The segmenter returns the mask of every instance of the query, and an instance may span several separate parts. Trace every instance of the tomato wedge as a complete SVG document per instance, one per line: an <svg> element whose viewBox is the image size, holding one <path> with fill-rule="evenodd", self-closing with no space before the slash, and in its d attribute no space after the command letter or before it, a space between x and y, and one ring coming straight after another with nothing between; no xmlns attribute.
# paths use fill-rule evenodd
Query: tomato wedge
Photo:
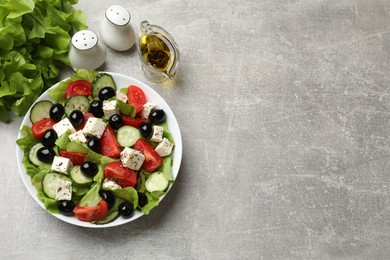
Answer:
<svg viewBox="0 0 390 260"><path fill-rule="evenodd" d="M78 80L73 82L72 82L67 86L66 91L66 97L67 99L72 96L79 94L85 96L90 96L91 94L92 87L92 83L89 82L85 80Z"/></svg>
<svg viewBox="0 0 390 260"><path fill-rule="evenodd" d="M137 183L137 171L135 171L127 167L123 166L121 162L119 161L114 161L116 162L111 162L107 164L105 169L104 172L104 177L107 178L111 179L124 188L125 187L135 187Z"/></svg>
<svg viewBox="0 0 390 260"><path fill-rule="evenodd" d="M136 108L136 113L138 114L143 108L143 106L146 102L146 98L144 93L142 89L134 85L130 85L132 86L129 86L127 92L128 102Z"/></svg>
<svg viewBox="0 0 390 260"><path fill-rule="evenodd" d="M49 118L45 118L35 122L32 126L32 133L36 139L42 139L43 136L45 131L49 129L52 129L54 124L56 123L55 121Z"/></svg>
<svg viewBox="0 0 390 260"><path fill-rule="evenodd" d="M124 125L127 125L132 126L136 128L139 128L140 124L145 121L149 121L148 120L141 118L138 117L134 118L130 116L128 116L122 115L121 118L122 116L122 121Z"/></svg>
<svg viewBox="0 0 390 260"><path fill-rule="evenodd" d="M108 206L107 202L102 199L98 204L98 205L94 207L90 207L86 206L85 207L81 207L78 205L76 205L73 211L76 218L82 221L88 222L100 220L104 218L108 210Z"/></svg>
<svg viewBox="0 0 390 260"><path fill-rule="evenodd" d="M87 154L76 152L72 152L64 150L61 150L59 153L60 156L63 157L70 159L73 165L79 165L83 164L84 161L87 155Z"/></svg>
<svg viewBox="0 0 390 260"><path fill-rule="evenodd" d="M111 158L118 158L120 157L121 149L116 137L115 131L110 127L112 126L107 125L103 134L100 140L101 144L100 153Z"/></svg>
<svg viewBox="0 0 390 260"><path fill-rule="evenodd" d="M137 150L144 154L145 158L145 160L142 166L146 171L153 171L155 170L161 166L163 161L162 159L154 149L153 145L150 144L150 143L143 139L138 139L133 147L133 149Z"/></svg>

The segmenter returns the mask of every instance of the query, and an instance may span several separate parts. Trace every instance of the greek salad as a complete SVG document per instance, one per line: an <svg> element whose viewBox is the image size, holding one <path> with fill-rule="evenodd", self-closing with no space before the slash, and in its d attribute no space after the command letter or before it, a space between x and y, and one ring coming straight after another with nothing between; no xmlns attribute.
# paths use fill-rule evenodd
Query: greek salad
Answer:
<svg viewBox="0 0 390 260"><path fill-rule="evenodd" d="M42 100L34 104L30 111L31 126L24 125L21 130L22 138L18 139L17 143L24 153L22 162L37 192L38 197L49 212L74 217L81 221L90 222L94 224L107 224L119 218L130 218L136 209L148 215L150 210L159 204L160 196L166 193L169 187L174 181L172 174L173 151L176 145L166 123L166 113L158 105L148 98L140 87L134 85L126 86L117 86L113 77L108 73L86 70L77 70L75 74L48 91L53 100Z"/></svg>

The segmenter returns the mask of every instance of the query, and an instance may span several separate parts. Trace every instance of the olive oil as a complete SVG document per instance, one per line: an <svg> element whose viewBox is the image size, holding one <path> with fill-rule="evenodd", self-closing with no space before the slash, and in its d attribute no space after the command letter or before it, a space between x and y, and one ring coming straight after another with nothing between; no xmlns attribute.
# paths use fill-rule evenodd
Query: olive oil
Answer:
<svg viewBox="0 0 390 260"><path fill-rule="evenodd" d="M180 58L180 54L176 43L170 34L158 25L151 25L147 20L140 23L140 35L137 47L142 63L142 69L147 79L153 82L162 82L173 79L177 71Z"/></svg>
<svg viewBox="0 0 390 260"><path fill-rule="evenodd" d="M144 60L154 67L162 72L167 72L174 57L173 53L170 50L167 44L161 39L164 36L160 35L158 36L153 34L149 35L143 34L140 39L140 46L141 54Z"/></svg>

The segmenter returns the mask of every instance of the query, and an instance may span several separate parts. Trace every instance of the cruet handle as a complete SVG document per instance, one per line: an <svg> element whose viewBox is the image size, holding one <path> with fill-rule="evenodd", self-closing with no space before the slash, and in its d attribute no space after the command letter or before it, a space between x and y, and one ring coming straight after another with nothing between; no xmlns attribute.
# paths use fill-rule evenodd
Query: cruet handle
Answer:
<svg viewBox="0 0 390 260"><path fill-rule="evenodd" d="M146 21L142 21L140 25L141 34L150 34L153 30L151 25L148 21L144 20Z"/></svg>

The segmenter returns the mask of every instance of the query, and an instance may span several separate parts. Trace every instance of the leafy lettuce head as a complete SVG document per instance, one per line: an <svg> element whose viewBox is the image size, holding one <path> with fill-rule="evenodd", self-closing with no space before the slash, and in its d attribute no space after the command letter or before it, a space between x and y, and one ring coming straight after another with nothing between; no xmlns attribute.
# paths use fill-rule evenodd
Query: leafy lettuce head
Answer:
<svg viewBox="0 0 390 260"><path fill-rule="evenodd" d="M59 68L60 64L69 65L68 53L71 36L74 32L87 28L85 14L72 6L78 1L75 0L0 0L0 121L9 122L9 110L18 116L24 116L32 104L44 90L55 82L60 72Z"/></svg>

